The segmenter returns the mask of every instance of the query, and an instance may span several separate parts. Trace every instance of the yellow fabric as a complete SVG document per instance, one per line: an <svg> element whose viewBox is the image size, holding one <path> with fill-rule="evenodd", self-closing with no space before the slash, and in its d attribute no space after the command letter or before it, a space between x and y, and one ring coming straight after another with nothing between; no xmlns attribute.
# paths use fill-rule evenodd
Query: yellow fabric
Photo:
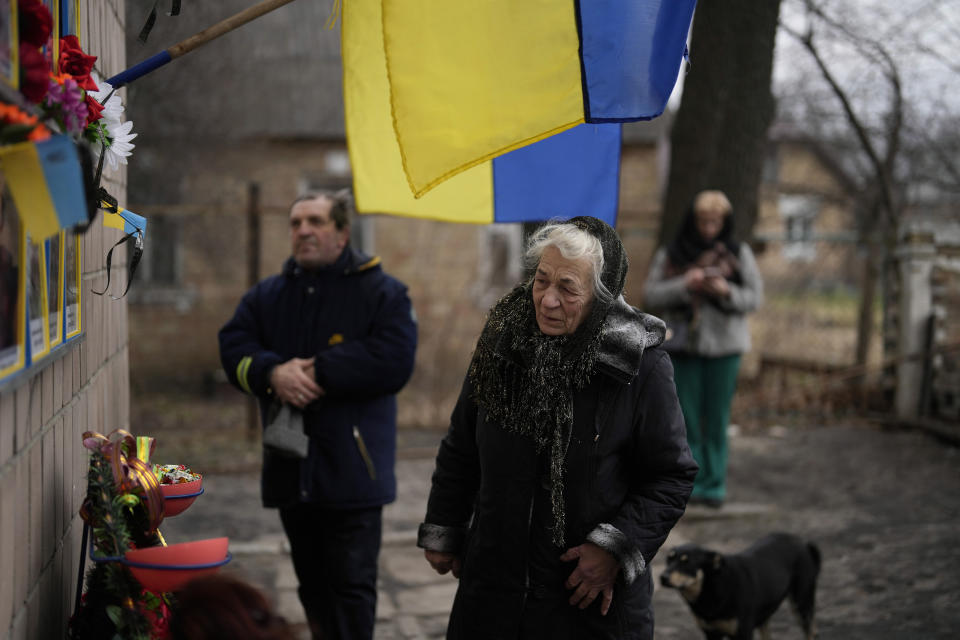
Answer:
<svg viewBox="0 0 960 640"><path fill-rule="evenodd" d="M582 86L574 3L570 0L383 0L383 31L395 128L407 177L414 194L421 195L457 173L502 154L573 127L584 121Z"/></svg>
<svg viewBox="0 0 960 640"><path fill-rule="evenodd" d="M356 209L362 213L384 213L456 222L489 223L493 220L492 168L489 162L463 173L434 190L426 197L415 199L406 180L393 127L382 37L380 0L348 0L342 4L341 25L342 54L344 70L344 97L347 138L353 174Z"/></svg>
<svg viewBox="0 0 960 640"><path fill-rule="evenodd" d="M125 220L119 213L124 210L122 207L118 207L116 212L110 211L102 207L110 206L105 202L101 202L101 209L103 212L103 226L109 228L114 228L123 231L125 230Z"/></svg>
<svg viewBox="0 0 960 640"><path fill-rule="evenodd" d="M59 219L46 180L41 162L35 146L31 141L0 147L0 164L16 204L20 216L28 235L35 239L45 239L60 231Z"/></svg>

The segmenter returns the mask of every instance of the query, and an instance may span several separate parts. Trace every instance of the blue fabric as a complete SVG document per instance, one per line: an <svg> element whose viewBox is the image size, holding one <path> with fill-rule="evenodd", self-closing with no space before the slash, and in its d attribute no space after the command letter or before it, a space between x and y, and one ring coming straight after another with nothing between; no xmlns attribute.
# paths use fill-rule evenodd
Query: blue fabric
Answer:
<svg viewBox="0 0 960 640"><path fill-rule="evenodd" d="M585 114L587 122L619 122L650 119L661 114L674 87L684 56L687 35L697 0L584 0L577 3L585 97Z"/></svg>
<svg viewBox="0 0 960 640"><path fill-rule="evenodd" d="M71 138L65 135L57 135L35 144L36 150L56 213L61 227L66 228L87 222L87 209L82 170L76 146Z"/></svg>
<svg viewBox="0 0 960 640"><path fill-rule="evenodd" d="M413 369L417 330L406 286L383 272L377 263L347 247L335 264L314 272L304 272L289 258L282 274L265 279L245 294L233 317L219 332L221 361L230 382L243 391L236 369L246 357L252 359L245 373L250 389L260 402L264 422L274 401L268 378L273 367L294 357L315 358L315 378L327 394L306 407L303 426L310 439L308 458L300 462L265 450L262 483L264 506L289 506L302 501L329 508L353 509L385 504L395 499L396 393L406 383ZM364 460L360 439L376 471L372 475Z"/></svg>
<svg viewBox="0 0 960 640"><path fill-rule="evenodd" d="M568 218L580 215L592 215L615 227L618 201L621 128L618 124L584 124L496 158L493 162L494 202L494 222L518 222L546 220L553 217Z"/></svg>

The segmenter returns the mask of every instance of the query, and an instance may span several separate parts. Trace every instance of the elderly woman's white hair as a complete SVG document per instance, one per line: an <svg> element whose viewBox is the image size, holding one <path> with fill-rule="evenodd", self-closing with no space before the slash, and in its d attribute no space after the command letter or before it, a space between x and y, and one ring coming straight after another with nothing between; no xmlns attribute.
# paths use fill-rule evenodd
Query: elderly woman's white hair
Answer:
<svg viewBox="0 0 960 640"><path fill-rule="evenodd" d="M613 296L601 280L604 266L603 246L598 238L573 224L553 219L538 229L530 236L525 254L526 265L529 270L535 270L543 254L548 247L555 247L565 259L572 260L586 259L592 266L593 291L597 299L603 303L611 302Z"/></svg>

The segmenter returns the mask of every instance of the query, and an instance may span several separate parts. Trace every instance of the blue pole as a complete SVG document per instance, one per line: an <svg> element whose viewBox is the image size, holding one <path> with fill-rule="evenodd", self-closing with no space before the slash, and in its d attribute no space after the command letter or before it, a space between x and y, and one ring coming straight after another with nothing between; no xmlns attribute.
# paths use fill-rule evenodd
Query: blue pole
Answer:
<svg viewBox="0 0 960 640"><path fill-rule="evenodd" d="M166 64L172 60L169 51L165 50L108 79L107 82L117 89L141 77Z"/></svg>

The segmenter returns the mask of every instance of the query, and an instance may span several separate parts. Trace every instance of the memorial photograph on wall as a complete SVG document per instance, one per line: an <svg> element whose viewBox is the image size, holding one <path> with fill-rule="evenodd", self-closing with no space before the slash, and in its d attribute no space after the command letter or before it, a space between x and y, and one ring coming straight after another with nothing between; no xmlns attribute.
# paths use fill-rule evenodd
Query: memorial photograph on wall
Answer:
<svg viewBox="0 0 960 640"><path fill-rule="evenodd" d="M27 288L28 334L31 363L35 362L46 354L49 350L47 307L46 275L44 249L43 243L34 242L28 235L27 240Z"/></svg>
<svg viewBox="0 0 960 640"><path fill-rule="evenodd" d="M25 270L21 267L24 263L25 239L15 205L8 189L4 189L0 201L0 378L10 375L24 366L25 348L24 312Z"/></svg>
<svg viewBox="0 0 960 640"><path fill-rule="evenodd" d="M13 89L17 89L19 84L18 49L17 22L16 18L17 0L0 0L0 81Z"/></svg>
<svg viewBox="0 0 960 640"><path fill-rule="evenodd" d="M44 5L49 9L53 22L50 37L47 43L44 47L44 52L48 57L51 62L51 70L56 73L58 70L60 27L60 0L44 0Z"/></svg>
<svg viewBox="0 0 960 640"><path fill-rule="evenodd" d="M63 306L65 319L64 324L65 340L80 334L81 330L81 309L80 305L81 297L80 279L81 275L80 262L81 254L77 236L70 232L65 232L63 240L63 247L64 295Z"/></svg>
<svg viewBox="0 0 960 640"><path fill-rule="evenodd" d="M46 244L47 272L48 324L49 345L53 348L62 342L63 308L63 300L62 296L63 286L62 254L63 250L62 237L65 233L61 231L48 239Z"/></svg>
<svg viewBox="0 0 960 640"><path fill-rule="evenodd" d="M75 35L80 36L78 20L79 10L79 0L61 0L61 7L60 36Z"/></svg>

